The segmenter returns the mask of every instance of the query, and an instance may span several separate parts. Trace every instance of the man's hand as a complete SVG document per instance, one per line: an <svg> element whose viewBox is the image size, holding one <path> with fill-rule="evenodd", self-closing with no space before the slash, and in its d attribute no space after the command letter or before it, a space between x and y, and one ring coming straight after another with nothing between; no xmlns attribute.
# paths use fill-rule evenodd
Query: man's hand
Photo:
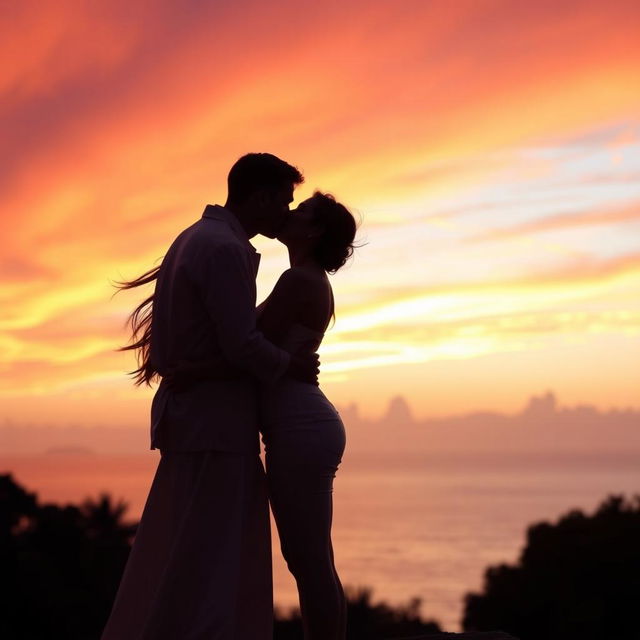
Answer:
<svg viewBox="0 0 640 640"><path fill-rule="evenodd" d="M292 355L289 367L285 374L300 381L318 386L318 377L320 370L320 360L317 353L311 353L300 353Z"/></svg>

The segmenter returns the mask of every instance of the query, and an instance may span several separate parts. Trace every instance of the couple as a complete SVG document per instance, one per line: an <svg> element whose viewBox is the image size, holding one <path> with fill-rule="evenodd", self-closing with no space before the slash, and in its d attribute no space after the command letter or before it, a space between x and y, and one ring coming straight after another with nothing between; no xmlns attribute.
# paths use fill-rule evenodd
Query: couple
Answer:
<svg viewBox="0 0 640 640"><path fill-rule="evenodd" d="M136 308L131 317L133 340L127 348L137 350L140 366L134 373L138 384L162 379L152 402L151 448L159 448L161 456L124 574L102 640L267 640L272 637L273 615L269 505L270 500L286 562L297 583L306 640L341 640L345 637L346 602L334 565L331 541L332 482L345 446L344 427L336 411L317 386L318 348L334 312L332 291L327 275L338 270L353 252L356 224L350 212L330 196L317 192L290 213L294 188L304 181L300 171L269 153L251 153L240 158L229 171L227 204L206 207L201 219L177 236L160 266L121 286L125 290L155 281L155 293ZM269 297L256 309L256 276L260 257L248 240L257 234L279 239L288 249L291 267L283 273ZM259 456L259 430L266 448L266 477Z"/></svg>

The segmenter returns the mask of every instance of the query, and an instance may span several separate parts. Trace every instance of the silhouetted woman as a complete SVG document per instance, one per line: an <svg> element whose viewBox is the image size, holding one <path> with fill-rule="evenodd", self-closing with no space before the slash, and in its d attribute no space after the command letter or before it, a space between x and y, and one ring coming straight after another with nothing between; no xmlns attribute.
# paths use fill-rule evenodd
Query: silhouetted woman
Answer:
<svg viewBox="0 0 640 640"><path fill-rule="evenodd" d="M262 388L261 419L271 505L278 529L283 556L297 583L306 640L340 640L345 637L346 605L343 590L334 565L331 537L333 479L345 448L345 430L338 413L317 386L282 377L274 386ZM293 211L278 238L288 249L291 267L283 273L269 297L258 308L258 327L270 341L291 353L317 350L334 312L333 294L327 273L334 273L343 266L353 251L356 223L349 211L330 196L317 192Z"/></svg>

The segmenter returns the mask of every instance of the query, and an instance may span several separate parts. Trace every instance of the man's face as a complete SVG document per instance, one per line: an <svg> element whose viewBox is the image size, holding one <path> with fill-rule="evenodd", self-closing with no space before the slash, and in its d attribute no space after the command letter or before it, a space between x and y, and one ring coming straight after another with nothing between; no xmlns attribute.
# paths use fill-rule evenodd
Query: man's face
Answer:
<svg viewBox="0 0 640 640"><path fill-rule="evenodd" d="M262 204L258 222L258 233L270 238L275 238L284 225L289 214L289 206L293 199L293 193L294 189L293 185L285 185L279 189L272 191L265 191L261 200Z"/></svg>

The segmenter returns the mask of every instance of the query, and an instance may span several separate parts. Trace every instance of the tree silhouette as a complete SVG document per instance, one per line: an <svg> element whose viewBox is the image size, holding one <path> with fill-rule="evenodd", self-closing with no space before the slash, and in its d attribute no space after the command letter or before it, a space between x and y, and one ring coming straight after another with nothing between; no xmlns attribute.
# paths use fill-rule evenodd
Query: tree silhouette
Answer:
<svg viewBox="0 0 640 640"><path fill-rule="evenodd" d="M34 494L29 494L8 475L0 475L0 521L2 528L2 545L0 549L3 570L0 578L3 592L0 602L0 637L18 640L38 638L74 640L98 638L109 613L130 548L130 542L136 526L123 522L125 503L113 505L109 496L101 496L97 502L87 501L80 507L72 505L61 506L50 504L38 505Z"/></svg>
<svg viewBox="0 0 640 640"><path fill-rule="evenodd" d="M88 536L96 540L107 541L117 543L130 543L137 529L137 525L124 523L124 516L128 508L128 504L121 500L115 504L109 494L102 493L96 501L88 497L81 505L81 512L84 517L86 532Z"/></svg>
<svg viewBox="0 0 640 640"><path fill-rule="evenodd" d="M21 525L25 525L28 518L32 517L36 510L36 499L35 494L31 494L15 483L10 475L0 475L0 544L2 544L4 549L10 538L17 530Z"/></svg>
<svg viewBox="0 0 640 640"><path fill-rule="evenodd" d="M637 615L637 600L640 593L640 495L629 501L620 496L610 496L590 517L577 509L568 513L555 524L543 522L529 527L526 546L516 566L502 565L491 567L486 571L484 593L467 595L463 624L465 630L503 629L525 640L586 640L608 638L640 638Z"/></svg>

